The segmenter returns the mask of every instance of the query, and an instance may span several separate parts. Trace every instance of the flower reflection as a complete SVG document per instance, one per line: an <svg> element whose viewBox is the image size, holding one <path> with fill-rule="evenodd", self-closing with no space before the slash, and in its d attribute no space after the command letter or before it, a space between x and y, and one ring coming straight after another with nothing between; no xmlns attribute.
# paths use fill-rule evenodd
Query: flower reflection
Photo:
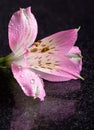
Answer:
<svg viewBox="0 0 94 130"><path fill-rule="evenodd" d="M80 91L80 81L78 80L76 81L72 80L67 82L53 83L46 81L45 82L45 87L47 94L47 95L44 102L41 102L37 99L34 100L32 97L28 97L24 95L22 91L18 88L16 83L15 87L15 90L12 92L14 93L15 105L13 109L13 111L11 123L11 129L9 130L26 130L37 129L41 129L41 128L45 129L50 127L50 123L57 123L57 126L61 121L63 124L63 120L68 118L74 114L75 112L76 102L77 104L78 98L77 93L81 92Z"/></svg>

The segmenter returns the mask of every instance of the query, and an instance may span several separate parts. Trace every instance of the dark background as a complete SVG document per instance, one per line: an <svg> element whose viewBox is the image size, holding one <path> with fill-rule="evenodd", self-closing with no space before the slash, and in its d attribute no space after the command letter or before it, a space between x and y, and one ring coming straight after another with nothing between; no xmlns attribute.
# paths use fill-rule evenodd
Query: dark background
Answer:
<svg viewBox="0 0 94 130"><path fill-rule="evenodd" d="M38 27L39 31L38 33L37 40L47 36L59 31L68 29L81 27L76 45L81 49L83 57L83 68L81 74L85 79L84 81L79 81L78 80L76 84L75 83L76 81L71 81L64 83L57 83L57 85L61 90L57 89L51 94L49 86L56 86L56 83L52 83L45 81L45 86L48 86L47 90L47 96L44 103L40 105L42 110L39 109L40 104L38 100L34 100L34 101L30 98L25 97L25 96L21 90L14 87L11 82L15 82L17 87L16 81L12 79L12 75L10 70L0 69L0 130L37 130L56 130L54 129L61 130L93 130L94 128L93 120L94 116L94 106L93 108L94 100L94 4L93 0L13 0L1 0L0 3L0 57L4 56L10 53L11 51L8 44L8 23L12 14L16 11L21 7L25 8L26 7L31 6L33 12L38 22ZM74 86L75 89L78 85L79 87L78 83L79 82L80 86L80 91L78 89L74 92L68 88L68 92L63 93L65 91L59 86L65 86L65 89L70 86L70 87ZM66 113L73 110L75 105L75 110L70 117L63 114ZM23 113L18 116L20 112L17 111L23 110L28 113L24 116L20 116L24 114ZM71 106L69 102L66 103L66 101L72 101L73 105L75 100L77 104ZM50 114L43 116L43 112L46 113L50 111ZM43 109L53 104L54 105L46 110ZM50 117L51 113L52 113L53 116L56 112L54 119ZM61 117L59 118L58 116L61 109ZM37 117L34 116L33 113L37 113ZM59 105L58 109L53 108ZM32 106L32 113L31 109L27 109ZM22 105L24 104L29 104L26 106ZM33 118L30 117L30 113L33 117ZM14 88L10 89L12 85ZM62 118L62 116L66 117L68 118ZM63 107L61 105L63 101ZM67 109L71 107L71 110ZM29 117L25 116L29 114ZM60 91L64 94L60 93ZM54 109L54 111L50 109ZM14 123L12 123L13 121L14 119ZM52 90L55 88L53 87ZM59 100L58 102L57 97ZM39 114L42 113L42 117L41 114Z"/></svg>

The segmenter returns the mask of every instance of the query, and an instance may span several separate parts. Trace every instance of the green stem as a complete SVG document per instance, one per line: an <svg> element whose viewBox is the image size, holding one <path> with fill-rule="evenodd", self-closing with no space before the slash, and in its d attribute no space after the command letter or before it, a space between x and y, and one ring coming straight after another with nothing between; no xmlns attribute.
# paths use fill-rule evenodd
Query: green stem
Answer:
<svg viewBox="0 0 94 130"><path fill-rule="evenodd" d="M7 57L1 57L0 60L0 68L6 68L10 66L10 62L8 57L10 56L5 56Z"/></svg>

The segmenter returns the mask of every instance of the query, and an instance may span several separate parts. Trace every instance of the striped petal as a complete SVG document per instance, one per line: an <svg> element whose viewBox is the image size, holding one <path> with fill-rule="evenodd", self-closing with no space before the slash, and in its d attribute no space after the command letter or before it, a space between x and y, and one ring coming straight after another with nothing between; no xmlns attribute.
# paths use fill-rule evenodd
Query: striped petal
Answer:
<svg viewBox="0 0 94 130"><path fill-rule="evenodd" d="M40 98L41 101L44 100L45 95L45 91L43 87L43 85L44 87L43 82L41 78L39 78L39 76L35 74L35 73L28 69L23 68L20 66L18 66L15 64L13 62L11 66L14 77L17 81L26 95L29 96L33 96L34 98L38 98L36 97Z"/></svg>
<svg viewBox="0 0 94 130"><path fill-rule="evenodd" d="M30 47L35 40L37 33L37 23L35 18L33 14L31 13L30 8L31 7L29 7L25 9L21 9L13 14L9 23L8 29L9 28L8 32L9 36L9 44L11 49L15 54L19 56L20 55L21 55L25 52L28 47Z"/></svg>
<svg viewBox="0 0 94 130"><path fill-rule="evenodd" d="M80 77L80 72L81 68L79 71L79 65L76 65L72 60L71 62L70 56L73 52L76 53L80 53L73 50L75 49L71 50L73 47L77 38L77 29L71 29L73 30L64 31L54 34L48 37L38 41L39 42L34 43L31 48L28 49L28 52L27 61L29 61L30 67L43 78L52 81L65 81L71 79L76 79ZM68 55L69 52L69 57Z"/></svg>
<svg viewBox="0 0 94 130"><path fill-rule="evenodd" d="M48 69L44 68L46 69L41 68L37 69L39 68L32 70L35 71L39 76L40 74L40 77L50 81L57 81L55 82L60 81L65 81L73 79L83 78L80 76L80 73L81 69L80 71L79 66L80 65L76 64L69 59L71 58L66 57L62 57L61 61L58 57L59 63L55 68L51 69L51 68Z"/></svg>
<svg viewBox="0 0 94 130"><path fill-rule="evenodd" d="M67 56L71 59L70 60L78 66L77 69L78 67L78 71L81 71L82 69L82 57L80 49L76 46L72 47Z"/></svg>

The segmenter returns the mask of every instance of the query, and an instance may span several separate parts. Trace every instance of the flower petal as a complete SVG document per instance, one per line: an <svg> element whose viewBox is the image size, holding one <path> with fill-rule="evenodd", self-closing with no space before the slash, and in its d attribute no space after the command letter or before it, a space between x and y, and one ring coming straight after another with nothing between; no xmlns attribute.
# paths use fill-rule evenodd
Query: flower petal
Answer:
<svg viewBox="0 0 94 130"><path fill-rule="evenodd" d="M38 75L37 75L33 72L31 70L22 68L21 66L18 66L15 64L13 62L11 66L13 74L15 79L17 80L25 94L28 96L33 96L34 98L38 98L37 97L41 99L39 100L44 100L45 95L45 91L43 87L43 83L42 79L40 79Z"/></svg>
<svg viewBox="0 0 94 130"><path fill-rule="evenodd" d="M59 51L60 54L61 52L63 56L64 55L67 53L68 53L68 52L72 47L75 43L77 39L77 35L78 29L69 29L71 30L62 31L54 34L43 39L42 38L43 43L44 43L48 46L54 51L57 52L55 51Z"/></svg>
<svg viewBox="0 0 94 130"><path fill-rule="evenodd" d="M33 71L37 71L37 73L39 73L42 78L52 81L65 81L71 79L76 79L80 77L81 66L79 71L79 65L74 63L70 58L70 54L74 52L75 53L79 54L79 52L70 49L74 47L73 46L77 38L77 29L71 29L73 30L64 31L54 34L48 37L38 41L39 42L34 43L31 48L29 48L27 57L27 61L29 62L31 68L35 70ZM69 57L68 55L69 52Z"/></svg>
<svg viewBox="0 0 94 130"><path fill-rule="evenodd" d="M30 61L31 66L39 66L39 63L37 62L44 62L42 66L43 68L44 63L48 61L49 62L54 62L56 64L58 60L58 57L62 57L66 55L70 50L73 46L74 45L77 38L77 29L71 29L71 30L59 32L48 37L38 41L39 42L35 42L31 47L31 48L28 49L28 53L29 52L27 56L27 60Z"/></svg>
<svg viewBox="0 0 94 130"><path fill-rule="evenodd" d="M68 53L68 55L71 61L75 63L78 67L77 67L79 70L80 72L82 69L82 57L80 49L76 46L72 47L71 49Z"/></svg>
<svg viewBox="0 0 94 130"><path fill-rule="evenodd" d="M49 72L46 72L39 70L34 69L33 71L34 71L42 78L46 80L54 82L67 81L71 79L77 79L77 78L70 74L66 72L67 73L63 72L62 71L63 75L61 75L58 73L57 75L56 71L55 71L51 73L50 74L50 70L47 71ZM59 75L60 75L60 76L59 77Z"/></svg>
<svg viewBox="0 0 94 130"><path fill-rule="evenodd" d="M51 69L52 68L37 68L32 71L34 71L38 74L39 74L41 78L51 81L57 81L55 82L60 81L65 81L73 79L83 78L80 76L80 70L81 72L79 65L80 64L75 64L75 63L71 61L69 57L63 57L59 59L58 57L59 63L59 64L55 66L55 67Z"/></svg>
<svg viewBox="0 0 94 130"><path fill-rule="evenodd" d="M30 47L30 46L35 40L37 33L37 23L35 18L33 14L31 13L30 8L30 7L29 7L25 9L21 9L13 14L9 23L9 27L8 25L9 31L8 29L9 37L9 43L11 50L15 53L19 54L19 55L23 53L24 53L26 48Z"/></svg>
<svg viewBox="0 0 94 130"><path fill-rule="evenodd" d="M32 49L35 48L39 49L41 52L47 52L49 49L49 51L57 53L59 51L60 54L61 52L63 56L64 55L69 52L69 51L74 45L77 39L77 35L78 29L69 29L71 30L62 31L54 34L45 38L34 43L34 46L31 47Z"/></svg>

